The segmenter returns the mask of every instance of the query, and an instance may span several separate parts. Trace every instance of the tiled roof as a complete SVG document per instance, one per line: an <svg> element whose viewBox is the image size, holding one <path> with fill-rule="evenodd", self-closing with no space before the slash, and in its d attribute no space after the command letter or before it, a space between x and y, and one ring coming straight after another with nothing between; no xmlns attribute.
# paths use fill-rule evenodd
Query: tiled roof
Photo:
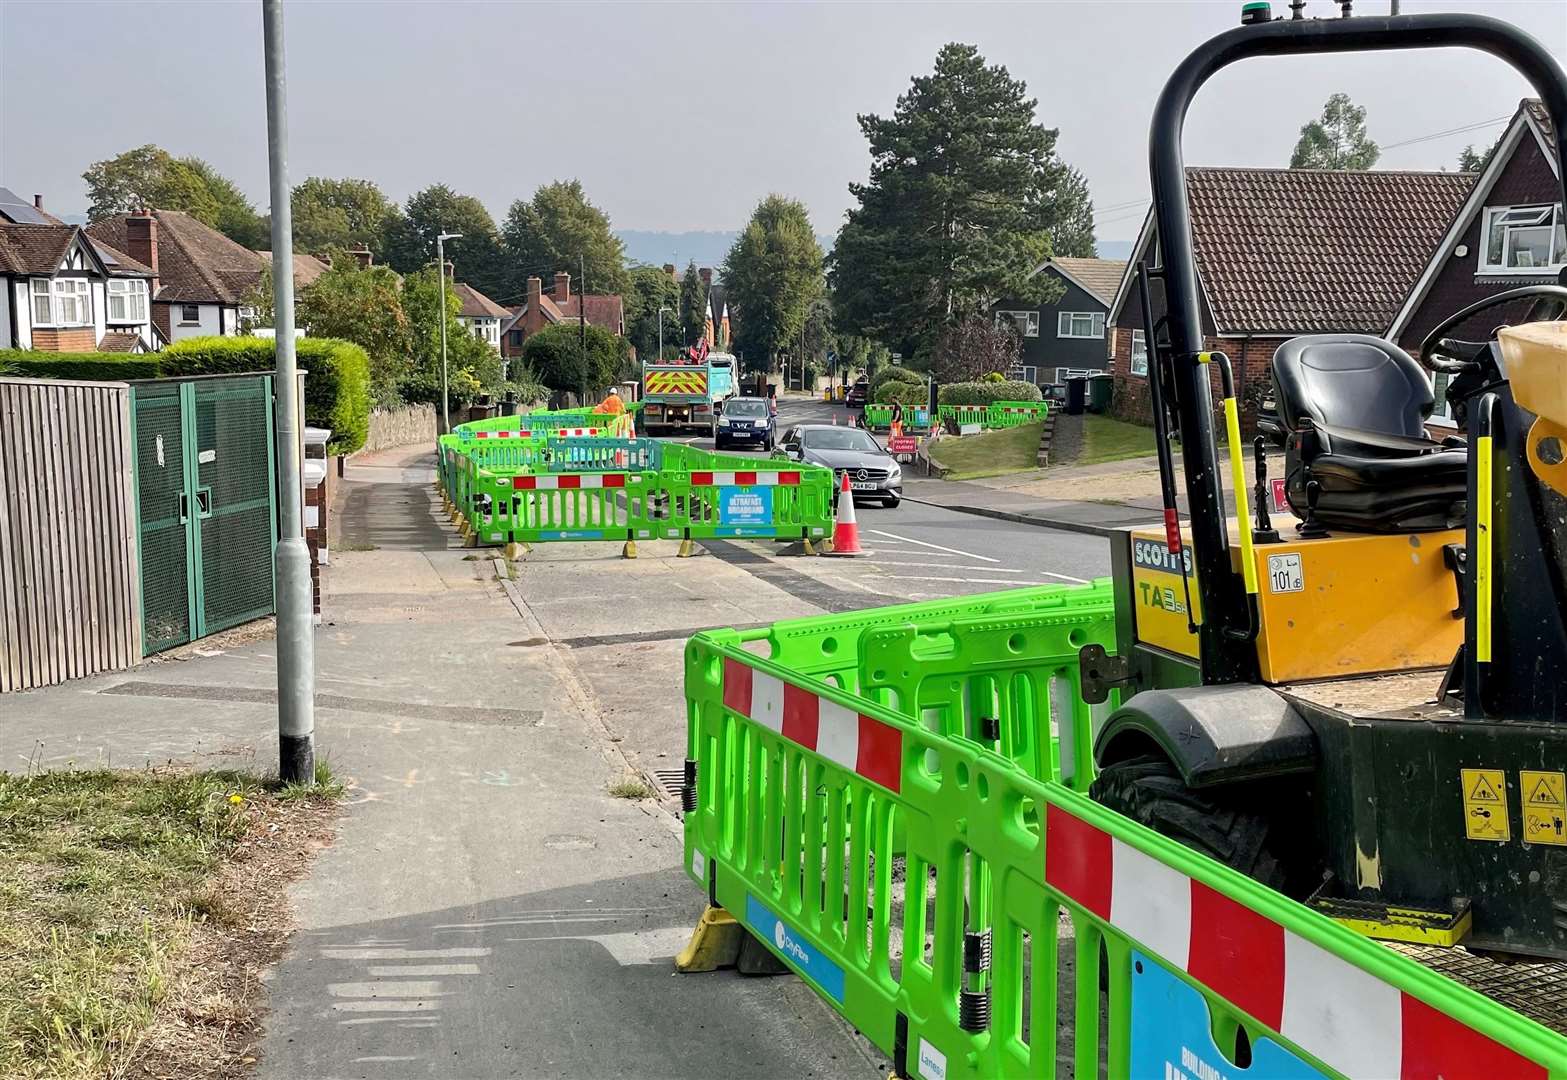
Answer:
<svg viewBox="0 0 1567 1080"><path fill-rule="evenodd" d="M312 283L329 268L329 264L309 254L297 251L293 252L294 282L296 288L302 288ZM273 259L270 250L258 250L254 253L261 257L264 265L270 265Z"/></svg>
<svg viewBox="0 0 1567 1080"><path fill-rule="evenodd" d="M139 334L133 331L110 331L105 334L98 344L98 351L105 352L121 352L128 353L135 352L141 342Z"/></svg>
<svg viewBox="0 0 1567 1080"><path fill-rule="evenodd" d="M1534 121L1540 128L1551 153L1557 153L1557 134L1548 111L1540 99L1523 99L1520 104L1520 108L1527 112Z"/></svg>
<svg viewBox="0 0 1567 1080"><path fill-rule="evenodd" d="M504 320L511 317L511 313L468 284L458 282L450 286L453 292L461 301L460 316L470 318L495 318Z"/></svg>
<svg viewBox="0 0 1567 1080"><path fill-rule="evenodd" d="M1377 332L1386 327L1437 245L1475 180L1472 174L1409 172L1276 169L1192 168L1187 170L1193 239L1200 277L1219 332Z"/></svg>
<svg viewBox="0 0 1567 1080"><path fill-rule="evenodd" d="M148 277L154 276L151 268L139 262L123 252L89 235L84 234L85 238L97 251L107 270L111 276L125 276Z"/></svg>
<svg viewBox="0 0 1567 1080"><path fill-rule="evenodd" d="M265 259L183 211L157 209L151 212L157 222L158 266L160 286L156 299L167 302L238 304L247 299L259 286ZM91 237L120 248L126 246L126 219L124 214L87 226Z"/></svg>
<svg viewBox="0 0 1567 1080"><path fill-rule="evenodd" d="M0 222L0 271L15 274L32 274L53 275L59 267L69 249L75 230L66 226L42 225L25 225Z"/></svg>
<svg viewBox="0 0 1567 1080"><path fill-rule="evenodd" d="M590 294L585 297L577 293L563 302L556 302L546 297L556 309L559 319L577 319L583 317L583 305L585 300L587 322L619 334L623 325L623 298L617 294Z"/></svg>
<svg viewBox="0 0 1567 1080"><path fill-rule="evenodd" d="M1126 267L1126 261L1092 258L1056 257L1047 261L1046 265L1055 266L1107 305L1112 303Z"/></svg>

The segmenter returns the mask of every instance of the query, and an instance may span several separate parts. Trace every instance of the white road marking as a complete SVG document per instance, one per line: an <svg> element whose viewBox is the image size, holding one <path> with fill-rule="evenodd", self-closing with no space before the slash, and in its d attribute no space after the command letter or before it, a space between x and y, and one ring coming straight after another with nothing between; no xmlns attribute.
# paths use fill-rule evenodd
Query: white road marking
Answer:
<svg viewBox="0 0 1567 1080"><path fill-rule="evenodd" d="M476 965L470 964L438 964L434 965L372 966L367 969L369 975L376 978L391 977L480 975L482 970Z"/></svg>
<svg viewBox="0 0 1567 1080"><path fill-rule="evenodd" d="M420 998L442 996L441 983L437 980L421 981L363 982L332 983L327 986L328 994L334 997L351 998Z"/></svg>
<svg viewBox="0 0 1567 1080"><path fill-rule="evenodd" d="M991 563L1000 563L1001 559L998 559L930 543L920 540L889 533L876 529L867 529L866 531L881 536L903 541L936 550L948 552Z"/></svg>
<svg viewBox="0 0 1567 1080"><path fill-rule="evenodd" d="M1054 583L1039 581L1022 581L1015 579L995 579L923 576L901 576L895 579L901 581L921 581L947 583L963 583L1004 585L1016 587L1037 586Z"/></svg>
<svg viewBox="0 0 1567 1080"><path fill-rule="evenodd" d="M1045 576L1076 584L1089 584L1088 580L1047 571L1036 571Z"/></svg>
<svg viewBox="0 0 1567 1080"><path fill-rule="evenodd" d="M381 960L440 959L457 959L483 957L491 954L492 949L476 947L462 947L443 949L368 948L327 948L320 951L323 959L376 961Z"/></svg>
<svg viewBox="0 0 1567 1080"><path fill-rule="evenodd" d="M951 564L946 564L931 562L899 562L882 564L875 560L871 560L871 565L883 565L887 567L901 567L934 568L946 570L959 570L968 568ZM977 571L1018 574L1026 572L1024 570L1001 567L976 567L971 567Z"/></svg>
<svg viewBox="0 0 1567 1080"><path fill-rule="evenodd" d="M909 551L893 549L889 551L878 552L877 559L883 555L891 555L901 557L940 558L962 558L967 557L958 554L932 551ZM877 547L881 546L880 540Z"/></svg>
<svg viewBox="0 0 1567 1080"><path fill-rule="evenodd" d="M335 1012L414 1012L439 1011L441 1003L436 1000L357 1000L353 1001L334 1002L332 1007Z"/></svg>

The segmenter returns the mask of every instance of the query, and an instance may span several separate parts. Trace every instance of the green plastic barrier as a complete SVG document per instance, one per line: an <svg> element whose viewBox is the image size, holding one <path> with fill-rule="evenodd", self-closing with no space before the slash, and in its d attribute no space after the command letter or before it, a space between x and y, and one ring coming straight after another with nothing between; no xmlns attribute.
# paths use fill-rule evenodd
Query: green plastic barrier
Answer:
<svg viewBox="0 0 1567 1080"><path fill-rule="evenodd" d="M1040 422L1047 418L1048 407L1046 402L1004 401L993 402L988 408L987 426L991 428L1004 428Z"/></svg>
<svg viewBox="0 0 1567 1080"><path fill-rule="evenodd" d="M762 638L726 629L699 634L685 649L689 756L684 804L687 873L892 1060L898 1077L1049 1077L1067 1060L1077 1077L1539 1077L1567 1077L1567 1038L1085 798L1092 771L1085 753L1093 720L1078 698L1013 709L1014 723L1031 715L1038 740L1053 726L1064 741L1060 770L1036 777L1005 752L1008 724L991 725L976 681L1005 671L1007 680L1051 681L1076 668L1076 649L1102 632L1107 586L966 598L974 611L921 605L813 619L797 633L785 622L765 632L778 654L766 659L745 646ZM974 662L962 724L938 723L874 699L883 690L919 698L927 683L962 677L960 657ZM928 675L898 665L945 658L952 670ZM868 693L838 684L852 669ZM1243 1031L1250 1067L1234 1064ZM838 657L853 645L852 668Z"/></svg>
<svg viewBox="0 0 1567 1080"><path fill-rule="evenodd" d="M886 430L891 426L892 405L887 403L868 403L864 409L865 426L873 430ZM906 434L929 432L931 425L931 417L928 408L906 407L903 410L903 427Z"/></svg>
<svg viewBox="0 0 1567 1080"><path fill-rule="evenodd" d="M987 425L989 417L988 406L972 405L941 405L938 409L938 415L941 421L959 427L978 425L983 428Z"/></svg>

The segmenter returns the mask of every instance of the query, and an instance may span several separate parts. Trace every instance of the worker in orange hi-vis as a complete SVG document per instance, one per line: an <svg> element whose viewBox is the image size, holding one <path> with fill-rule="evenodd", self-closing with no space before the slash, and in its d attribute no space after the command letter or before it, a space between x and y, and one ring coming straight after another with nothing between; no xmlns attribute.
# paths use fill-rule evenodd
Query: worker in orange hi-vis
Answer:
<svg viewBox="0 0 1567 1080"><path fill-rule="evenodd" d="M891 403L890 435L894 437L901 437L903 433L903 410L901 404L895 400Z"/></svg>
<svg viewBox="0 0 1567 1080"><path fill-rule="evenodd" d="M626 411L624 403L613 386L607 390L604 400L595 407L593 412L597 414L622 415Z"/></svg>

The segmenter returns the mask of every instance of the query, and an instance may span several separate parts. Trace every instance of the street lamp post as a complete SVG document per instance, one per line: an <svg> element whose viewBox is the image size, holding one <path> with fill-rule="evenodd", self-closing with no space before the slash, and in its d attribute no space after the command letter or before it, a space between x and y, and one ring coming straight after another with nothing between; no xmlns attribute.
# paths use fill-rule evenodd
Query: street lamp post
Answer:
<svg viewBox="0 0 1567 1080"><path fill-rule="evenodd" d="M462 234L439 232L436 237L437 251L437 269L440 286L440 301L438 315L440 330L442 409L443 430L449 434L451 430L449 410L447 348L447 334L445 317L446 289L446 274L444 254L444 242L449 239L461 238Z"/></svg>
<svg viewBox="0 0 1567 1080"><path fill-rule="evenodd" d="M658 351L657 360L662 361L662 355L663 341L662 320L663 314L667 311L674 315L674 312L665 305L662 305L658 311Z"/></svg>

